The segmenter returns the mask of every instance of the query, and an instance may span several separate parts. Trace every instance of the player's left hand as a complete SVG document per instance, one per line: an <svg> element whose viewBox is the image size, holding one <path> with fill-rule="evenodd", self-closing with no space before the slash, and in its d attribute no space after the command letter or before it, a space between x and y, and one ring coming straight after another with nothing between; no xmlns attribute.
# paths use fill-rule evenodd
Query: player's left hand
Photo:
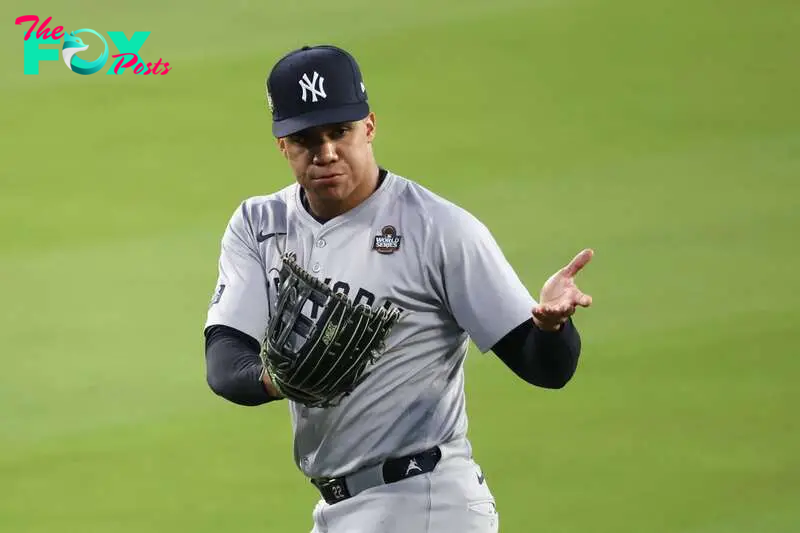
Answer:
<svg viewBox="0 0 800 533"><path fill-rule="evenodd" d="M577 306L588 307L592 304L592 297L579 290L575 283L574 279L577 274L591 259L594 253L592 249L584 249L574 257L570 263L551 276L545 283L541 291L538 303L532 310L534 323L541 329L548 331L556 331L575 313Z"/></svg>

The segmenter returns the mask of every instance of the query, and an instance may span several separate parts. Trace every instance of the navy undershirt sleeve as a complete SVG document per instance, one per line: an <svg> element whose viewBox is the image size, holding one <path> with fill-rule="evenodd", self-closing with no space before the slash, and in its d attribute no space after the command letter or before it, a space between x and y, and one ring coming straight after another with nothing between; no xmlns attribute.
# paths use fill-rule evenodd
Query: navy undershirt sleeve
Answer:
<svg viewBox="0 0 800 533"><path fill-rule="evenodd" d="M262 363L260 356L260 346L257 340L236 329L221 325L214 325L205 330L205 352L207 381L209 386L214 393L236 404L246 406L255 406L264 404L276 399L268 394L261 379Z"/></svg>
<svg viewBox="0 0 800 533"><path fill-rule="evenodd" d="M518 326L497 343L492 350L516 375L530 384L545 388L556 389L564 387L571 379L576 371L581 348L581 338L571 318L556 333L540 330L530 318Z"/></svg>

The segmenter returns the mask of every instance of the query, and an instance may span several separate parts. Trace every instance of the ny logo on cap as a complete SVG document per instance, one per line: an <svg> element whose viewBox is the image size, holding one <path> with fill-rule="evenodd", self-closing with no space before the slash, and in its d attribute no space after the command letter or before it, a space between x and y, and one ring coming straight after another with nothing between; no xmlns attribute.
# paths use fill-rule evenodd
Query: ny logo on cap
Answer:
<svg viewBox="0 0 800 533"><path fill-rule="evenodd" d="M327 96L324 90L324 77L320 76L315 70L312 78L310 81L306 72L299 82L302 89L302 99L305 103L307 100L308 92L310 92L312 96L312 102L316 102L318 101L317 97L326 98Z"/></svg>

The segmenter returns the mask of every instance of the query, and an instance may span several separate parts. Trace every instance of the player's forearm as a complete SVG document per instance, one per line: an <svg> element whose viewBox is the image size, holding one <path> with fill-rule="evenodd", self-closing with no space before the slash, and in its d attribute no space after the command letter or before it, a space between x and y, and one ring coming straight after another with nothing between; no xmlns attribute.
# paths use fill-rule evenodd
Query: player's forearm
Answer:
<svg viewBox="0 0 800 533"><path fill-rule="evenodd" d="M267 386L262 380L262 366L258 342L240 331L224 326L212 326L206 333L206 364L207 382L214 393L236 404L247 406L260 405L278 399L267 391Z"/></svg>
<svg viewBox="0 0 800 533"><path fill-rule="evenodd" d="M581 340L579 334L570 318L558 332L547 332L539 329L529 320L517 327L494 346L493 350L513 372L528 383L545 388L562 388L570 381L576 370L581 348Z"/></svg>

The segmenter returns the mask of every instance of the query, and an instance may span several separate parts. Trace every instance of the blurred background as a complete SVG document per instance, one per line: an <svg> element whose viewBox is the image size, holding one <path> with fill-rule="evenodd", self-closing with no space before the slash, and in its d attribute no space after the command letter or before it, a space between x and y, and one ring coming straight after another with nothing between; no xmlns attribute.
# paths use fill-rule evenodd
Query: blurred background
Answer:
<svg viewBox="0 0 800 533"><path fill-rule="evenodd" d="M517 379L494 355L471 352L466 366L471 440L499 504L502 532L790 533L800 531L800 460L798 327L800 198L800 4L795 0L493 0L317 1L68 2L11 0L3 3L0 44L0 219L0 532L307 532L317 494L292 463L290 424L286 404L244 409L213 396L205 382L202 329L215 281L220 238L230 214L243 199L288 185L293 179L274 146L264 96L264 77L281 54L305 44L332 42L350 50L360 61L378 123L377 154L381 164L461 204L487 223L534 295L548 276L586 246L597 253L578 281L596 303L576 317L584 340L580 370L563 391L536 390ZM28 13L53 18L50 27L151 33L140 52L147 61L167 60L173 70L164 76L75 75L60 61L43 61L38 75L23 75L23 27L13 21Z"/></svg>

